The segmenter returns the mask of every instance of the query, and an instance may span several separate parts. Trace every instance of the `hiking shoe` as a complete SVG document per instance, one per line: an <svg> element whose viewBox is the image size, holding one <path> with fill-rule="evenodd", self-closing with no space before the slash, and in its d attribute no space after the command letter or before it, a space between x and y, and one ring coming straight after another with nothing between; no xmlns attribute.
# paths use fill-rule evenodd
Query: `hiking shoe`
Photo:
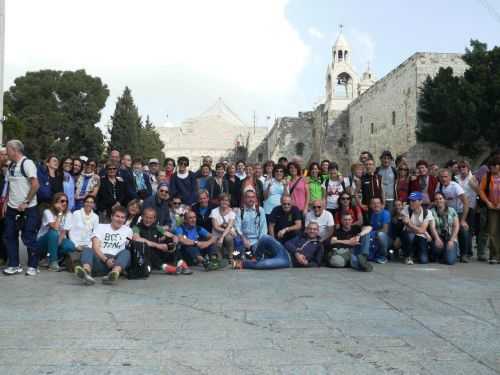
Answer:
<svg viewBox="0 0 500 375"><path fill-rule="evenodd" d="M405 259L405 264L408 265L413 265L414 263L411 257L409 257Z"/></svg>
<svg viewBox="0 0 500 375"><path fill-rule="evenodd" d="M51 261L48 270L50 271L59 272L61 271L61 267L59 265L58 261L53 261L52 263Z"/></svg>
<svg viewBox="0 0 500 375"><path fill-rule="evenodd" d="M28 267L25 273L26 276L36 276L37 274L37 270L38 272L37 268L32 267Z"/></svg>
<svg viewBox="0 0 500 375"><path fill-rule="evenodd" d="M363 254L361 254L357 256L357 258L360 270L366 272L370 272L374 269L373 268L372 264L369 263L367 259L367 256Z"/></svg>
<svg viewBox="0 0 500 375"><path fill-rule="evenodd" d="M86 285L91 285L95 284L95 279L91 277L91 276L84 268L80 266L76 266L75 269L75 276L79 279Z"/></svg>
<svg viewBox="0 0 500 375"><path fill-rule="evenodd" d="M38 266L44 268L48 268L49 266L49 261L47 257L39 261Z"/></svg>
<svg viewBox="0 0 500 375"><path fill-rule="evenodd" d="M6 275L13 275L24 272L22 266L18 266L16 267L8 267L3 270L3 273Z"/></svg>
<svg viewBox="0 0 500 375"><path fill-rule="evenodd" d="M119 278L120 274L116 271L112 271L102 278L102 283L107 285L111 285L116 283Z"/></svg>

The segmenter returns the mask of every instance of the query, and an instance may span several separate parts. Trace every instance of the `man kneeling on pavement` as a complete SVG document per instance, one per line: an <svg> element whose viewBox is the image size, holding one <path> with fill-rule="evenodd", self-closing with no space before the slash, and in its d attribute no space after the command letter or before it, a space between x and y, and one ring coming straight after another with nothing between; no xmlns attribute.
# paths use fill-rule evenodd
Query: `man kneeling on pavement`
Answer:
<svg viewBox="0 0 500 375"><path fill-rule="evenodd" d="M363 271L368 272L372 271L373 267L368 261L370 239L369 235L372 229L372 226L352 226L353 218L351 213L345 212L341 217L341 227L337 229L334 235L330 240L331 248L327 253L326 258L327 265L336 268L351 267Z"/></svg>

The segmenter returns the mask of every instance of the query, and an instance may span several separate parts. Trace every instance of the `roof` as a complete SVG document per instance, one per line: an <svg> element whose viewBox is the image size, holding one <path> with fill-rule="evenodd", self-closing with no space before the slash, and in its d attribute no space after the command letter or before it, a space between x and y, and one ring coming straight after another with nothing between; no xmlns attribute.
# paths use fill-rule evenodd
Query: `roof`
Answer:
<svg viewBox="0 0 500 375"><path fill-rule="evenodd" d="M350 49L350 45L349 44L342 33L340 33L335 43L334 48L336 50L343 50Z"/></svg>
<svg viewBox="0 0 500 375"><path fill-rule="evenodd" d="M239 117L239 116L226 105L222 99L223 98L219 98L213 105L200 115L189 120L194 122L197 121L203 122L203 120L209 120L221 122L238 127L243 127L247 126Z"/></svg>

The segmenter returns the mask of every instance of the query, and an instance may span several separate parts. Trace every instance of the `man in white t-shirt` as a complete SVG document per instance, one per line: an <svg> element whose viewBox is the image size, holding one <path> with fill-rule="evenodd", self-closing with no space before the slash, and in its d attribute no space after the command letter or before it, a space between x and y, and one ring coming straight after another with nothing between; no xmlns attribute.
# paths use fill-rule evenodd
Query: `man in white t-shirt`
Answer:
<svg viewBox="0 0 500 375"><path fill-rule="evenodd" d="M334 229L334 220L332 214L324 209L324 200L314 200L312 206L312 210L308 212L305 218L305 224L306 228L310 222L316 222L319 226L319 235L322 241L329 239L333 235Z"/></svg>
<svg viewBox="0 0 500 375"><path fill-rule="evenodd" d="M21 237L28 251L28 266L26 271L26 275L33 276L37 275L38 259L38 255L36 239L38 222L38 215L36 194L39 188L39 184L37 176L37 169L33 161L25 157L24 152L24 146L22 142L18 140L10 140L6 145L8 157L11 162L7 173L8 189L8 198L7 203L4 207L5 225L4 239L6 244L8 259L8 266L3 272L7 275L14 275L22 272L23 270L19 262L19 230L18 221L23 221Z"/></svg>
<svg viewBox="0 0 500 375"><path fill-rule="evenodd" d="M119 278L121 272L129 266L131 256L129 251L126 247L128 239L132 238L133 234L132 229L124 224L126 220L127 213L125 208L119 206L112 209L111 224L99 224L92 237L92 249L86 248L83 252L81 258L82 266L75 267L75 275L87 285L91 285L96 282L91 275L108 274L101 280L105 284L114 284Z"/></svg>

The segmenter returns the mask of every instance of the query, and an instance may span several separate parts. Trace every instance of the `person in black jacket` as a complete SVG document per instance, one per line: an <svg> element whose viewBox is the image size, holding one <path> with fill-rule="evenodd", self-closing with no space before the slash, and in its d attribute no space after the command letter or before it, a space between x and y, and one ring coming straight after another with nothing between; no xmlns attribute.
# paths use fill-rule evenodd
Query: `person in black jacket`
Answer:
<svg viewBox="0 0 500 375"><path fill-rule="evenodd" d="M121 177L126 187L128 200L130 200L138 198L138 193L136 188L135 183L134 177L132 169L132 159L130 154L124 154L121 160L121 164L118 170L118 176Z"/></svg>
<svg viewBox="0 0 500 375"><path fill-rule="evenodd" d="M192 206L192 210L196 213L197 220L195 225L202 227L211 233L212 231L212 219L210 218L210 214L214 208L218 207L210 202L208 192L205 190L201 190L198 195L199 195L198 199L198 203L196 203Z"/></svg>
<svg viewBox="0 0 500 375"><path fill-rule="evenodd" d="M189 162L189 158L182 156L178 158L177 163L178 168L172 177L170 184L170 192L172 196L179 195L181 198L183 203L189 206L193 205L196 201L197 194L196 187L196 181L195 174L188 170Z"/></svg>
<svg viewBox="0 0 500 375"><path fill-rule="evenodd" d="M216 163L216 169L215 176L209 177L207 182L208 186L207 188L209 195L211 203L215 205L219 205L219 198L221 194L229 194L229 184L228 180L224 178L225 172L224 163Z"/></svg>
<svg viewBox="0 0 500 375"><path fill-rule="evenodd" d="M236 174L236 168L234 164L231 164L227 166L225 178L227 180L228 184L229 193L231 197L231 207L235 208L238 207L239 209L241 202L241 181Z"/></svg>
<svg viewBox="0 0 500 375"><path fill-rule="evenodd" d="M99 191L97 197L97 207L100 217L103 221L109 221L112 208L120 205L125 207L128 201L127 189L125 184L121 178L117 176L118 170L118 165L112 162L108 162L106 165L106 173L105 177L102 177Z"/></svg>

